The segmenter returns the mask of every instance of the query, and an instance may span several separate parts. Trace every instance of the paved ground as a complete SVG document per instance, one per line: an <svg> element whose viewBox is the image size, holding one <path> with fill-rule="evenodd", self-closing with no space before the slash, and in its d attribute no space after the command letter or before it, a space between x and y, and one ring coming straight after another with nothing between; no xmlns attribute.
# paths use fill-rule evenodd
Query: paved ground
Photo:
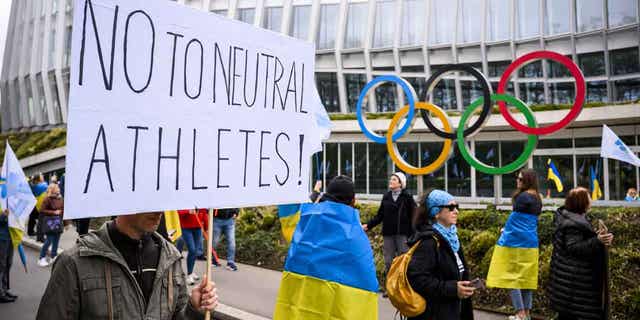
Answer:
<svg viewBox="0 0 640 320"><path fill-rule="evenodd" d="M218 287L221 303L256 315L271 319L280 281L281 272L245 265L239 265L239 272L234 272L221 268L214 268L213 278ZM20 296L16 303L0 305L0 312L3 318L15 320L29 320L34 319L41 296L46 286L50 272L50 268L41 268L36 265L38 253L35 249L25 248L27 255L29 273L25 274L19 259L16 255L11 273L11 281L12 291ZM380 297L379 304L379 320L393 320L395 311L388 301ZM71 229L64 233L60 243L62 248L73 246L77 235L74 230ZM475 320L493 320L504 319L507 317L481 312L476 312ZM206 266L204 262L198 261L196 265L196 272L202 274Z"/></svg>

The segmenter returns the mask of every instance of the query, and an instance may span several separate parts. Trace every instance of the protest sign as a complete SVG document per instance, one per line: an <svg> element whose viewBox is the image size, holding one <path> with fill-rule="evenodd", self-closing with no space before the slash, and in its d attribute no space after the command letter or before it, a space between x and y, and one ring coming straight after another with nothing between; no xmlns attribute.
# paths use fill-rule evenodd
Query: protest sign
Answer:
<svg viewBox="0 0 640 320"><path fill-rule="evenodd" d="M315 50L313 44L168 1L116 0L76 0L74 8L71 65L65 198L65 218L92 217L199 207L224 208L302 202L308 200L310 156L321 149L321 141L329 136L330 123L315 88L314 81Z"/></svg>

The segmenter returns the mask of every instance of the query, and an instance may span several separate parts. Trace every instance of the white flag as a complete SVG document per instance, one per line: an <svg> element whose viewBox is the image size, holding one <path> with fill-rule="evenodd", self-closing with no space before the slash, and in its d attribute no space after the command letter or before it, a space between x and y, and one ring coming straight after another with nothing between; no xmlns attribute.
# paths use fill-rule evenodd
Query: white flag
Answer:
<svg viewBox="0 0 640 320"><path fill-rule="evenodd" d="M8 142L7 141L2 170L0 173L0 208L4 209L8 207L10 212L9 219L9 227L24 231L27 220L36 203L36 199L32 192L26 177L22 169L18 160Z"/></svg>
<svg viewBox="0 0 640 320"><path fill-rule="evenodd" d="M601 150L601 157L606 158L616 159L636 166L640 166L640 160L626 144L607 126L603 124L603 130Z"/></svg>

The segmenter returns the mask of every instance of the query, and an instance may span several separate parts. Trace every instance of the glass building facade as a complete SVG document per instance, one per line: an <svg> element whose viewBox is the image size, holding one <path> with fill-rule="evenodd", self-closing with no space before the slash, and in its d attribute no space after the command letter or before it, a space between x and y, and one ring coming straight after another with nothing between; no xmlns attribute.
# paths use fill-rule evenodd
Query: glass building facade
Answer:
<svg viewBox="0 0 640 320"><path fill-rule="evenodd" d="M328 113L354 113L360 91L368 81L379 75L394 74L403 77L411 83L421 101L428 100L448 110L461 111L482 93L476 79L462 72L446 73L431 93L427 92L426 79L440 66L452 63L468 64L486 75L495 91L502 74L513 59L534 50L553 50L566 56L580 66L587 83L586 102L609 105L636 103L640 100L640 28L638 0L266 0L176 0L180 3L316 44L316 88ZM66 125L73 0L44 1L13 1L0 82L1 100L0 131L5 132L44 129ZM609 113L608 118L582 125L587 132L569 128L542 141L528 166L544 172L546 161L550 158L559 166L567 187L585 185L590 166L597 169L608 200L622 199L627 187L638 187L638 169L615 161L598 161L597 138L601 123L615 122L613 127L638 153L638 117L626 105ZM387 156L385 147L364 141L356 122L351 121L350 128L331 137L322 153L314 158L314 175L326 180L337 174L353 175L358 193L377 195L386 189L386 178L395 168ZM506 91L531 105L573 103L575 92L573 79L564 66L549 61L536 61L526 65L511 77ZM477 172L456 154L441 170L423 178L425 187L445 188L458 196L474 199L510 196L515 182L512 176L492 177ZM518 133L506 131L498 138L494 133L505 128L487 128L488 133L469 142L481 160L493 164L505 163L514 159L522 148L523 137ZM394 112L407 101L400 87L385 83L370 92L366 112ZM432 160L440 152L441 142L419 129L424 139L399 143L399 148L408 161L417 165ZM418 186L412 176L408 185L414 190ZM551 197L563 196L551 190Z"/></svg>

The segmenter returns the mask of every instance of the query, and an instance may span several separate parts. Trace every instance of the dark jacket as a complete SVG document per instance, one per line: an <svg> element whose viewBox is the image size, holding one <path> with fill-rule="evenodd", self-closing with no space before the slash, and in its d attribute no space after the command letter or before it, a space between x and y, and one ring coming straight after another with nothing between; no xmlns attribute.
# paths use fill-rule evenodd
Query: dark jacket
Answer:
<svg viewBox="0 0 640 320"><path fill-rule="evenodd" d="M233 217L238 215L239 213L239 209L235 208L232 208L228 209L219 209L216 216L214 217L217 219L228 219L233 218Z"/></svg>
<svg viewBox="0 0 640 320"><path fill-rule="evenodd" d="M181 263L182 257L176 248L157 234L153 234L154 241L160 245L160 255L149 301L145 304L145 298L134 274L130 271L128 263L113 243L106 223L100 229L80 238L75 246L59 255L54 264L46 290L41 300L36 320L55 320L108 319L108 287L111 291L113 320L134 319L183 320L192 319L203 319L204 315L193 308L190 303L184 274Z"/></svg>
<svg viewBox="0 0 640 320"><path fill-rule="evenodd" d="M0 210L0 240L10 240L10 236L8 224L8 215L3 214Z"/></svg>
<svg viewBox="0 0 640 320"><path fill-rule="evenodd" d="M513 211L517 212L530 214L538 216L541 214L542 204L540 197L525 191L526 192L522 192L516 196L513 206Z"/></svg>
<svg viewBox="0 0 640 320"><path fill-rule="evenodd" d="M395 202L393 199L391 190L384 195L377 213L371 220L366 223L369 230L373 228L382 222L382 232L383 236L403 235L409 236L413 233L412 226L412 220L414 209L417 207L412 195L405 190L402 191Z"/></svg>
<svg viewBox="0 0 640 320"><path fill-rule="evenodd" d="M454 253L447 241L429 224L418 228L413 236L409 239L408 243L411 247L419 240L423 240L414 253L407 271L407 278L412 288L426 299L427 303L426 311L421 315L408 319L413 320L473 320L473 312L471 299L459 299L457 293L457 282L469 280L468 267L461 247L458 254L464 265L466 271L460 274Z"/></svg>
<svg viewBox="0 0 640 320"><path fill-rule="evenodd" d="M553 239L553 249L548 292L551 303L552 309L573 319L608 319L608 305L609 301L607 255L604 245L597 239L597 235L584 215L572 213L561 207L555 214L555 231Z"/></svg>
<svg viewBox="0 0 640 320"><path fill-rule="evenodd" d="M47 196L43 201L41 206L40 213L46 215L58 215L54 212L58 210L62 211L60 215L63 215L64 211L64 205L63 198L61 197L51 196Z"/></svg>

